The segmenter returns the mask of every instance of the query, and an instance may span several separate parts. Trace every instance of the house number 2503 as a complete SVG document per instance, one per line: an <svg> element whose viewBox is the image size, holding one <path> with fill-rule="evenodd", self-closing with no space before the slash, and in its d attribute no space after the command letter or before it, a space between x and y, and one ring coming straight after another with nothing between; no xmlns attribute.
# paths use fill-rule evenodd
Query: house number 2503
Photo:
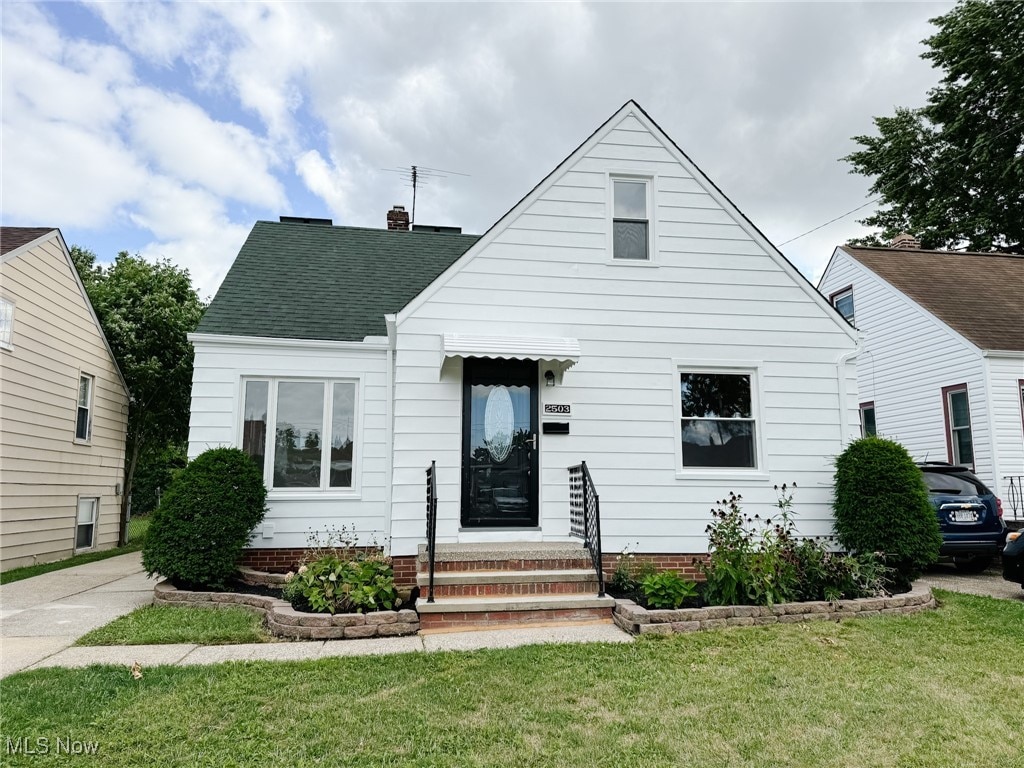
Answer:
<svg viewBox="0 0 1024 768"><path fill-rule="evenodd" d="M546 403L544 406L544 414L554 416L571 416L571 404Z"/></svg>

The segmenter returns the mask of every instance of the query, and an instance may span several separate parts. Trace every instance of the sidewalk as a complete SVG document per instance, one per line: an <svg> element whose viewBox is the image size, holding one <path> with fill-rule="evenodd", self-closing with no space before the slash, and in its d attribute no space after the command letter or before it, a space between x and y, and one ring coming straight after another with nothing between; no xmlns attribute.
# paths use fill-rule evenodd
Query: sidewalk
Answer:
<svg viewBox="0 0 1024 768"><path fill-rule="evenodd" d="M41 659L27 668L63 667L72 668L98 664L108 664L129 667L138 661L142 668L158 665L202 665L233 661L285 661L314 660L335 657L381 655L405 653L473 650L487 648L506 648L545 643L630 642L635 639L610 623L573 626L506 629L423 635L406 637L324 641L302 641L273 643L202 646L192 644L70 647Z"/></svg>
<svg viewBox="0 0 1024 768"><path fill-rule="evenodd" d="M56 571L0 586L0 678L29 667L68 648L82 635L152 601L154 581L146 578L141 565L141 553L135 552Z"/></svg>
<svg viewBox="0 0 1024 768"><path fill-rule="evenodd" d="M338 641L287 642L214 646L199 646L194 644L77 647L72 644L84 634L142 606L152 603L155 581L148 579L142 569L140 553L136 552L46 574L0 586L0 678L22 670L49 667L81 667L97 663L129 666L138 661L143 667L164 664L188 665L251 660L308 660L332 657L513 647L532 644L582 642L630 642L633 638L611 623L494 630L405 637Z"/></svg>

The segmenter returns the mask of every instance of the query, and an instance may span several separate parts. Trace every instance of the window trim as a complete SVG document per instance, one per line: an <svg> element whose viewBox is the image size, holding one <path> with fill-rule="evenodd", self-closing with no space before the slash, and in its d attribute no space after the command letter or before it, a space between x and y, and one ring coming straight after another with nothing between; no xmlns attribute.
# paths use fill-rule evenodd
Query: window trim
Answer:
<svg viewBox="0 0 1024 768"><path fill-rule="evenodd" d="M1018 380L1018 394L1019 396L1018 403L1020 407L1021 413L1022 434L1024 434L1024 378Z"/></svg>
<svg viewBox="0 0 1024 768"><path fill-rule="evenodd" d="M968 423L966 429L970 430L972 446L972 454L974 453L973 424L971 417L969 388L966 382L941 388L947 452L947 457L950 464L969 467L973 472L975 468L975 457L972 456L972 462L961 462L956 460L955 443L953 439L953 432L950 396L962 392L967 397L968 411ZM964 429L964 427L958 427L955 429Z"/></svg>
<svg viewBox="0 0 1024 768"><path fill-rule="evenodd" d="M4 295L0 295L0 301L10 305L10 341L5 341L0 335L0 350L13 351L14 347L13 341L14 339L14 329L16 309L16 301L8 296ZM2 306L0 306L0 313L4 312Z"/></svg>
<svg viewBox="0 0 1024 768"><path fill-rule="evenodd" d="M73 437L73 443L80 445L91 445L93 436L95 401L96 376L80 370L78 380L74 402ZM85 438L79 437L78 432L78 421L79 411L82 407L79 402L80 387L83 379L88 379L90 383L89 388L88 403L86 407L88 413Z"/></svg>
<svg viewBox="0 0 1024 768"><path fill-rule="evenodd" d="M675 456L675 476L678 481L703 480L748 482L769 480L765 449L763 396L760 372L764 364L760 361L672 359L671 386L674 418L672 432ZM756 466L751 468L733 467L687 467L683 465L681 437L679 431L683 416L680 394L680 377L681 373L696 373L745 375L750 376L752 420L754 424L754 445Z"/></svg>
<svg viewBox="0 0 1024 768"><path fill-rule="evenodd" d="M313 497L319 499L361 499L363 439L363 419L361 411L363 387L362 373L345 376L323 377L305 376L244 375L240 377L238 391L235 445L241 450L243 444L244 430L245 386L250 381L268 382L267 425L265 439L263 477L269 500L306 499ZM329 435L333 425L333 387L335 383L354 384L352 486L345 488L330 487L329 473L323 470L329 463L325 456L329 450L330 440L322 438L321 471L321 481L318 488L274 488L273 481L274 453L276 449L276 440L270 439L276 432L278 386L279 382L323 384L325 390L324 411L322 423L322 436Z"/></svg>
<svg viewBox="0 0 1024 768"><path fill-rule="evenodd" d="M873 436L877 436L877 413L874 401L867 401L859 404L861 438L869 436L866 432L866 425L864 417L864 412L869 409L874 413L875 429Z"/></svg>
<svg viewBox="0 0 1024 768"><path fill-rule="evenodd" d="M607 192L607 264L646 267L657 267L657 262L655 245L656 241L655 222L654 190L657 182L657 175L623 171L612 170L607 172L606 180ZM614 249L615 199L615 181L640 182L645 184L646 190L647 253L648 259L634 259L616 258ZM640 221L630 219L626 221Z"/></svg>
<svg viewBox="0 0 1024 768"><path fill-rule="evenodd" d="M828 300L830 304L851 326L856 327L856 299L854 293L853 285L851 284L830 294ZM849 294L852 301L854 309L852 319L847 319L839 309L836 302L847 294Z"/></svg>
<svg viewBox="0 0 1024 768"><path fill-rule="evenodd" d="M75 554L87 552L95 550L97 546L97 539L98 527L101 505L101 497L96 496L78 495L75 508L75 523L73 531L73 551ZM86 547L78 547L78 532L80 524L78 517L82 501L93 501L92 533L90 546Z"/></svg>

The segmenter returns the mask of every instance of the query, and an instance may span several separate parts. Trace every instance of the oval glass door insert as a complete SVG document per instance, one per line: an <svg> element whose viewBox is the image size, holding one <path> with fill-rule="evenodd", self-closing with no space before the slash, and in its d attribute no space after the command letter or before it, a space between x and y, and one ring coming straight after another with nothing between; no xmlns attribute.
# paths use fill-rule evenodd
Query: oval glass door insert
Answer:
<svg viewBox="0 0 1024 768"><path fill-rule="evenodd" d="M484 415L484 438L487 449L494 462L499 463L505 461L511 452L514 427L514 410L512 400L507 388L499 385L494 387L489 393L487 398Z"/></svg>

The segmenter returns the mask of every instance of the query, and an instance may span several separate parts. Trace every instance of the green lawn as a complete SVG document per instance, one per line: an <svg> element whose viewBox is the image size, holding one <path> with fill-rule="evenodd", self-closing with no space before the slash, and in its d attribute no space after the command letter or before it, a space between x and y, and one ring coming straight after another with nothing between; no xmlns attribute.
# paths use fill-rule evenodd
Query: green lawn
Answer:
<svg viewBox="0 0 1024 768"><path fill-rule="evenodd" d="M64 758L69 764L116 766L560 766L913 766L923 768L951 766L1022 767L1019 660L1024 652L1024 604L941 592L942 610L909 616L727 630L644 640L630 645L538 646L509 650L336 659L297 663L239 663L209 667L144 669L138 681L123 667L25 672L2 681L3 734L99 741L98 757ZM5 756L11 766L53 764L55 757Z"/></svg>
<svg viewBox="0 0 1024 768"><path fill-rule="evenodd" d="M273 638L264 630L262 616L238 607L208 608L189 606L147 606L138 609L82 636L75 644L85 646L193 643L202 645L269 642Z"/></svg>
<svg viewBox="0 0 1024 768"><path fill-rule="evenodd" d="M132 541L125 546L96 552L85 553L49 563L27 566L0 573L0 585L9 583L51 572L141 550L144 542L144 537Z"/></svg>

